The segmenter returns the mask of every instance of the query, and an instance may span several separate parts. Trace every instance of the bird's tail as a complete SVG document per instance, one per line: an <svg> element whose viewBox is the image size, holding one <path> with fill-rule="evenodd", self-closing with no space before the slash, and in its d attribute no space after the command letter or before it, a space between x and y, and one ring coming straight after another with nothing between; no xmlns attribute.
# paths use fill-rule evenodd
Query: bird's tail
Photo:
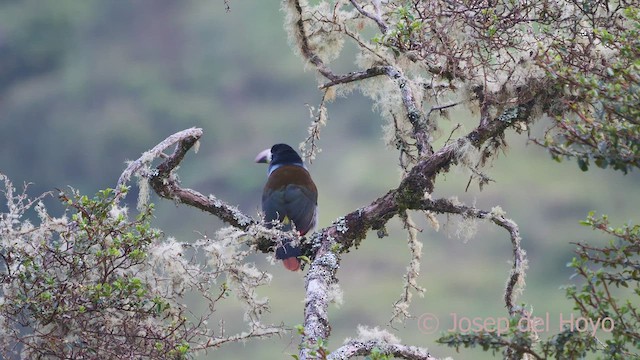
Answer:
<svg viewBox="0 0 640 360"><path fill-rule="evenodd" d="M291 271L296 271L300 270L301 266L301 261L297 258L295 258L291 257L293 258L288 258L283 260L283 264L285 268Z"/></svg>
<svg viewBox="0 0 640 360"><path fill-rule="evenodd" d="M284 265L288 270L295 271L299 270L301 265L300 259L297 258L302 255L300 249L289 244L286 243L276 249L276 259L282 259Z"/></svg>
<svg viewBox="0 0 640 360"><path fill-rule="evenodd" d="M300 249L297 247L295 247L288 243L284 243L284 244L276 249L276 259L283 260L284 267L291 271L295 271L299 270L301 266L301 261L297 257L302 255ZM286 215L281 221L282 225L281 231L288 231L292 229L292 223Z"/></svg>

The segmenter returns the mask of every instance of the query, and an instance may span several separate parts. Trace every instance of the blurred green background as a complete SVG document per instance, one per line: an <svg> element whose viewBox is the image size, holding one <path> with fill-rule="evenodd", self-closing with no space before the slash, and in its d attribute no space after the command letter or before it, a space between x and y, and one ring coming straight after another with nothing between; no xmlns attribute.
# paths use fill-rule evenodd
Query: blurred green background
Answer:
<svg viewBox="0 0 640 360"><path fill-rule="evenodd" d="M178 171L184 185L204 193L211 193L255 216L267 168L253 163L254 154L278 141L296 146L305 139L310 120L307 104L316 105L321 98L313 70L306 70L288 46L278 1L232 1L228 14L222 1L140 0L136 1L58 0L0 0L0 169L17 185L30 181L32 195L69 185L91 194L102 188L114 186L126 160L132 160L170 134L195 125L205 131L198 154L190 153ZM466 350L460 354L434 343L440 332L425 334L416 318L430 312L439 318L441 331L451 328L451 312L460 317L496 318L506 315L502 295L510 264L511 246L505 230L480 222L477 235L467 241L455 237L456 220L440 217L442 228L436 233L417 213L424 249L420 284L428 290L424 298L414 297L411 312L417 316L394 329L387 325L402 288L401 282L409 257L404 234L395 218L390 224L390 236L380 240L373 233L357 250L345 255L338 275L344 294L344 305L330 308L332 335L329 346L336 349L347 336L355 336L357 324L387 328L409 344L429 347L433 355L469 359L493 358L490 354ZM554 163L542 148L527 144L526 135L508 135L512 147L486 171L496 181L480 192L474 184L465 192L469 174L456 169L438 179L434 197L458 196L462 201L488 210L499 204L519 225L530 262L526 289L520 300L533 305L534 315L550 314L550 330L557 330L559 316L568 317L573 312L560 287L571 281L565 265L572 257L573 241L602 241L600 235L577 224L591 210L609 214L615 223L638 222L640 195L638 172L625 175L595 168L583 174L573 162ZM321 152L310 168L320 191L320 227L380 196L398 183L397 152L386 149L381 139L383 122L366 99L355 93L329 104L329 125L322 130ZM252 259L274 274L273 286L261 290L271 298L272 310L264 320L293 326L302 322L304 274L286 272L279 264L270 267L260 253ZM166 234L188 242L199 237L198 232L211 235L223 224L200 211L153 197L157 206L156 223ZM203 358L244 359L248 358L281 359L297 352L298 335L232 345L204 354ZM242 329L242 310L231 299L216 312L230 332ZM461 110L442 125L442 143L457 122L472 128L475 119ZM335 65L342 70L355 69L348 57ZM545 124L538 124L532 134L540 134Z"/></svg>

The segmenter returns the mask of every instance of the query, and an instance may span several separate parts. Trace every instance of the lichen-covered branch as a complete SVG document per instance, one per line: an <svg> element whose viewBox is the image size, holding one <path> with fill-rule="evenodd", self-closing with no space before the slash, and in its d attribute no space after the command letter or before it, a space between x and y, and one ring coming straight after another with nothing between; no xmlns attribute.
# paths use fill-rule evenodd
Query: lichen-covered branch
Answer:
<svg viewBox="0 0 640 360"><path fill-rule="evenodd" d="M365 356L370 355L374 352L381 355L390 355L396 358L411 360L436 360L436 358L430 355L426 349L413 346L389 343L377 340L364 341L356 340L351 340L330 354L326 359L333 360L345 360L353 358L357 356Z"/></svg>
<svg viewBox="0 0 640 360"><path fill-rule="evenodd" d="M521 238L519 232L519 228L516 223L504 216L505 214L499 207L495 207L490 211L486 211L456 203L452 201L444 199L432 200L426 199L422 201L422 209L436 213L451 214L456 214L460 215L464 218L476 218L489 220L508 231L513 249L513 260L512 269L508 277L507 284L505 290L504 299L509 315L513 315L517 312L515 304L516 299L523 289L526 269L528 264L526 253L521 246Z"/></svg>
<svg viewBox="0 0 640 360"><path fill-rule="evenodd" d="M431 137L427 120L419 104L409 81L399 68L389 65L373 67L363 71L353 72L343 75L336 74L326 65L309 44L308 37L303 19L303 9L299 0L289 0L289 5L296 11L292 12L294 16L296 45L305 59L315 66L319 73L331 81L321 86L325 88L339 84L357 81L383 74L396 81L401 95L402 103L405 109L407 118L413 128L413 133L419 156L424 158L434 152L430 144ZM362 14L375 20L382 32L386 34L387 28L379 16L368 13L354 1L351 1L355 8Z"/></svg>
<svg viewBox="0 0 640 360"><path fill-rule="evenodd" d="M509 109L485 125L476 129L418 162L406 175L397 187L371 203L340 218L333 224L320 230L310 239L301 244L304 253L311 255L312 263L307 277L306 288L304 335L301 357L307 359L314 346L321 346L328 337L329 329L327 310L329 299L327 290L335 283L335 273L339 264L338 253L347 251L361 242L366 237L368 230L381 230L389 220L407 210L426 210L485 218L489 218L486 213L445 203L430 202L423 196L433 190L432 179L457 161L460 149L469 144L478 148L489 138L502 135L507 128L518 121L526 121L531 108L526 105ZM173 171L202 134L201 129L188 129L169 137L127 167L119 182L120 187L136 172L147 178L154 191L162 197L198 208L214 215L233 226L253 236L257 250L271 252L277 239L287 238L298 241L294 234L266 228L256 220L211 195L205 196L191 189L182 188ZM491 217L495 223L510 230L514 251L514 267L508 283L505 298L509 312L513 313L513 298L523 280L525 267L524 253L519 246L520 239L515 224L509 220L498 217ZM148 167L155 157L164 156L163 161L152 170ZM171 155L163 155L163 150L174 144L176 148Z"/></svg>
<svg viewBox="0 0 640 360"><path fill-rule="evenodd" d="M162 167L172 169L181 161L188 150L196 143L203 133L202 129L198 128L189 128L171 135L155 146L150 150L146 151L140 158L134 161L130 162L126 169L122 173L118 180L116 188L119 192L122 186L126 185L133 175L147 168L154 159L162 157L166 157L164 151L175 144L179 144L168 162Z"/></svg>
<svg viewBox="0 0 640 360"><path fill-rule="evenodd" d="M396 81L400 90L402 102L407 113L407 117L413 128L413 137L416 143L419 157L424 158L433 153L433 149L431 145L431 136L429 132L429 126L423 112L416 99L410 83L403 73L398 69L391 67L386 67L388 76Z"/></svg>
<svg viewBox="0 0 640 360"><path fill-rule="evenodd" d="M409 310L412 296L414 291L422 297L427 290L418 285L418 279L420 272L420 262L422 255L422 250L423 244L418 238L418 231L413 220L408 212L401 212L399 216L408 234L407 243L410 251L411 259L404 277L403 289L400 297L394 304L394 308L392 317L390 323L395 321L402 322L411 317Z"/></svg>
<svg viewBox="0 0 640 360"><path fill-rule="evenodd" d="M314 260L312 262L309 271L306 276L305 288L306 292L304 312L303 336L300 351L300 359L303 360L316 358L311 354L324 351L324 345L329 337L331 328L329 324L328 311L328 306L331 301L332 288L337 282L335 275L339 267L339 257L330 249L334 244L331 238L324 238Z"/></svg>
<svg viewBox="0 0 640 360"><path fill-rule="evenodd" d="M346 251L357 245L365 238L368 230L381 230L389 220L403 210L410 209L420 210L425 193L429 193L433 190L432 178L440 172L448 169L450 165L454 164L459 150L464 144L469 143L479 148L487 139L502 135L507 128L519 121L527 121L532 105L526 104L518 107L508 109L485 126L476 128L468 134L445 146L426 158L418 162L401 182L399 187L390 191L367 206L357 209L341 218L334 224L318 231L324 237L330 237L341 246L341 251ZM261 229L260 222L212 195L206 196L194 190L181 187L179 182L172 172L184 157L187 151L195 144L202 134L201 129L187 129L170 136L127 167L118 181L123 186L135 171L142 171L144 176L148 176L151 186L158 195L171 200L193 206L216 216L233 226L242 230L256 232L262 234L270 229ZM145 168L156 157L173 144L177 144L175 151L164 159L153 171ZM260 251L267 252L275 245L271 237L258 237L256 245ZM313 244L307 242L302 244L302 248L308 253L312 250ZM289 233L277 232L278 236L291 237Z"/></svg>
<svg viewBox="0 0 640 360"><path fill-rule="evenodd" d="M378 8L376 8L376 14L367 11L360 5L358 4L357 0L350 0L351 3L358 12L364 16L374 21L377 25L382 34L386 34L388 30L388 26L381 17L379 11L381 10ZM376 7L375 2L372 5Z"/></svg>
<svg viewBox="0 0 640 360"><path fill-rule="evenodd" d="M145 153L137 160L130 162L119 178L117 188L124 187L135 173L142 178L142 184L148 182L153 190L161 197L197 208L213 215L232 226L251 234L256 240L255 247L262 252L271 252L276 241L291 240L299 241L298 236L293 232L283 232L276 229L268 229L261 225L261 221L253 218L245 214L236 207L225 202L212 195L206 196L194 190L182 187L179 181L173 172L184 158L186 154L197 142L203 134L202 129L196 128L191 128L176 133L168 137L153 148ZM152 170L151 164L157 158L165 159ZM164 154L165 150L175 144L175 149L171 155ZM119 197L124 196L120 192Z"/></svg>
<svg viewBox="0 0 640 360"><path fill-rule="evenodd" d="M386 66L377 66L364 70L360 71L356 71L341 75L337 75L330 81L320 86L321 89L324 89L341 84L346 84L366 79L373 77L387 74L391 70Z"/></svg>
<svg viewBox="0 0 640 360"><path fill-rule="evenodd" d="M397 188L391 190L365 207L359 208L340 219L344 224L345 233L337 233L334 226L320 230L335 237L336 242L340 244L345 251L359 244L369 230L381 230L389 220L404 210L424 210L424 193L431 193L433 189L432 179L439 173L446 170L457 161L460 149L468 145L479 148L490 138L502 136L507 128L519 121L527 121L530 113L532 104L527 104L509 109L491 121L484 127L478 127L465 136L461 137L440 149L430 156L418 162L403 179Z"/></svg>
<svg viewBox="0 0 640 360"><path fill-rule="evenodd" d="M322 59L314 53L309 43L304 24L304 21L302 17L302 8L299 0L291 0L290 5L294 7L296 16L293 20L296 29L295 33L296 39L299 44L299 48L304 58L316 67L316 68L322 75L331 80L335 80L337 77L330 68L328 68Z"/></svg>

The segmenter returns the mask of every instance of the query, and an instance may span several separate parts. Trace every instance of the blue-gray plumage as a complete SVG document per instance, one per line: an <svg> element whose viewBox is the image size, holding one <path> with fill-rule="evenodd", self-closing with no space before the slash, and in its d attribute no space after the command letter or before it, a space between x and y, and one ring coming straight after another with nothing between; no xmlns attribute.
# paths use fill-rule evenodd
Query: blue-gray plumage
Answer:
<svg viewBox="0 0 640 360"><path fill-rule="evenodd" d="M256 157L256 162L269 163L268 178L263 191L262 200L262 207L267 223L278 219L283 225L282 230L287 231L294 226L301 236L315 228L317 216L317 189L299 155L289 146L285 144L277 144L261 153ZM300 269L300 262L298 258L301 254L300 249L285 243L276 249L276 259L282 259L286 268L294 271Z"/></svg>

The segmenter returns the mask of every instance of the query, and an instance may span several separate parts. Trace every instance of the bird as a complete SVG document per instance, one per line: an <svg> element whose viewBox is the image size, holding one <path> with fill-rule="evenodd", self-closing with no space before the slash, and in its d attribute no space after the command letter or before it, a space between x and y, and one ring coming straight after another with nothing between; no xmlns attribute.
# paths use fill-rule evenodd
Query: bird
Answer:
<svg viewBox="0 0 640 360"><path fill-rule="evenodd" d="M255 163L268 163L268 173L262 196L262 210L264 214L267 227L272 228L274 220L281 222L283 232L295 228L301 237L315 229L318 213L317 208L318 190L307 169L298 153L290 145L279 143L259 153L256 157ZM297 272L301 267L301 249L286 242L276 248L276 259L282 260L286 269Z"/></svg>

